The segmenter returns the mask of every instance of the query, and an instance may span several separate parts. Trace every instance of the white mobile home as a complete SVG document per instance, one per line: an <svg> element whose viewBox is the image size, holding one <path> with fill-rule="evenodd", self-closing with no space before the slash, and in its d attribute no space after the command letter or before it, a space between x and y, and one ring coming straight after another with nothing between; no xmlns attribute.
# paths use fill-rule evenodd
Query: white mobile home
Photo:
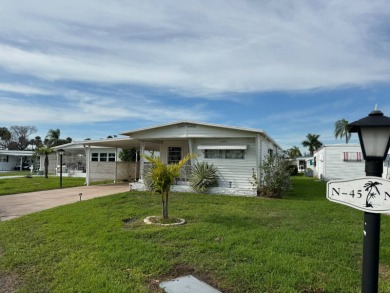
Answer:
<svg viewBox="0 0 390 293"><path fill-rule="evenodd" d="M328 180L341 179L353 179L361 177L365 177L365 163L360 145L358 144L334 144L332 145L325 145L314 153L314 175L320 179ZM387 159L384 163L383 178L389 178L390 175L389 171L389 162Z"/></svg>
<svg viewBox="0 0 390 293"><path fill-rule="evenodd" d="M29 163L26 162L27 158L30 158L34 153L33 151L29 151L9 150L0 150L0 171L25 170L29 170Z"/></svg>
<svg viewBox="0 0 390 293"><path fill-rule="evenodd" d="M192 160L190 165L186 167L191 168L195 161L212 163L218 169L218 181L219 189L215 192L255 195L256 193L250 181L254 171L259 178L259 167L261 163L268 154L275 153L281 150L280 146L265 132L261 130L187 121L181 121L147 128L123 132L122 134L130 137L140 142L141 154L146 150L146 143L152 144L158 147L161 159L168 164L177 162L187 154L198 154L197 158ZM144 166L146 162L141 158L141 181L142 183Z"/></svg>

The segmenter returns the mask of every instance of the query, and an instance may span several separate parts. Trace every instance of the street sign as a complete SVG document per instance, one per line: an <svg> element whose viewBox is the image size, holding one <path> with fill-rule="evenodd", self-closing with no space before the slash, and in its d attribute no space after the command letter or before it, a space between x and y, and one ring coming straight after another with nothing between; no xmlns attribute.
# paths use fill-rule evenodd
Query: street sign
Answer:
<svg viewBox="0 0 390 293"><path fill-rule="evenodd" d="M379 177L365 177L351 180L329 181L327 184L327 188L326 195L328 200L352 207L366 212L375 213L390 213L390 181Z"/></svg>

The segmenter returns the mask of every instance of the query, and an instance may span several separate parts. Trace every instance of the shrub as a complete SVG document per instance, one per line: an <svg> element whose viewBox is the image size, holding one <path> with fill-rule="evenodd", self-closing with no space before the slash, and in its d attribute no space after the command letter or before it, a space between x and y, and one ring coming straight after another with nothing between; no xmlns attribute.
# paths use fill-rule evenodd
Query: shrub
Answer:
<svg viewBox="0 0 390 293"><path fill-rule="evenodd" d="M198 162L193 166L191 174L189 179L190 185L194 191L199 193L206 192L212 187L214 187L218 185L217 180L217 168L212 164L210 165L206 162Z"/></svg>
<svg viewBox="0 0 390 293"><path fill-rule="evenodd" d="M282 156L277 154L273 154L266 157L266 158L260 167L260 178L258 181L258 195L266 197L279 198L283 196L285 192L291 190L291 185L289 169L290 164L289 161Z"/></svg>
<svg viewBox="0 0 390 293"><path fill-rule="evenodd" d="M126 162L134 162L136 161L137 153L136 149L134 148L130 149L122 149L119 153L118 155L121 160L121 161Z"/></svg>

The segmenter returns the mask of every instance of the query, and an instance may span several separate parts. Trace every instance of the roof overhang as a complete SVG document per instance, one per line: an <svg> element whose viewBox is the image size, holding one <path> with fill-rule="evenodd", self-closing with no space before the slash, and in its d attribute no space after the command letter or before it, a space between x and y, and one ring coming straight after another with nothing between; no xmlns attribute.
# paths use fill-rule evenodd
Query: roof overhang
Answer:
<svg viewBox="0 0 390 293"><path fill-rule="evenodd" d="M198 148L198 150L245 150L247 149L247 145L199 145Z"/></svg>
<svg viewBox="0 0 390 293"><path fill-rule="evenodd" d="M0 150L0 155L15 156L32 156L34 153L34 151L26 151L10 150Z"/></svg>

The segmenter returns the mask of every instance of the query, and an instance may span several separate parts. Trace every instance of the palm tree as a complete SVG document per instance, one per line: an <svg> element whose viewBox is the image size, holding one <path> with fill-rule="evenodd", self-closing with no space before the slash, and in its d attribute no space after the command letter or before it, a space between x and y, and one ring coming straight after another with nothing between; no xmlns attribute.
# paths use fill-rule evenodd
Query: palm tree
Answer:
<svg viewBox="0 0 390 293"><path fill-rule="evenodd" d="M44 166L45 172L45 178L48 178L48 170L49 162L48 155L54 152L54 151L50 146L44 145L43 146L36 148L35 152L39 155L41 156L45 156Z"/></svg>
<svg viewBox="0 0 390 293"><path fill-rule="evenodd" d="M162 206L162 216L164 219L168 219L168 203L170 188L176 178L180 176L179 170L191 159L197 157L193 155L189 154L177 163L173 164L167 164L161 161L162 160L158 157L149 156L145 155L140 155L148 161L152 163L151 167L148 171L146 176L152 181L152 187L154 191L161 194Z"/></svg>
<svg viewBox="0 0 390 293"><path fill-rule="evenodd" d="M48 146L53 147L59 145L61 140L60 139L60 129L50 129L48 132L48 133L45 138L45 144Z"/></svg>
<svg viewBox="0 0 390 293"><path fill-rule="evenodd" d="M339 136L341 140L345 135L346 144L347 144L351 137L351 133L348 132L348 121L344 119L342 119L337 121L336 120L334 133L336 140Z"/></svg>
<svg viewBox="0 0 390 293"><path fill-rule="evenodd" d="M308 147L311 156L314 152L322 146L322 143L317 139L321 136L316 134L310 134L310 133L306 135L307 140L303 141L302 144L304 147Z"/></svg>
<svg viewBox="0 0 390 293"><path fill-rule="evenodd" d="M297 157L303 156L302 155L298 146L293 146L293 147L287 150L287 152L289 156L291 159L295 159Z"/></svg>
<svg viewBox="0 0 390 293"><path fill-rule="evenodd" d="M43 146L43 144L42 140L40 136L36 136L34 139L34 143L37 148L38 148Z"/></svg>

